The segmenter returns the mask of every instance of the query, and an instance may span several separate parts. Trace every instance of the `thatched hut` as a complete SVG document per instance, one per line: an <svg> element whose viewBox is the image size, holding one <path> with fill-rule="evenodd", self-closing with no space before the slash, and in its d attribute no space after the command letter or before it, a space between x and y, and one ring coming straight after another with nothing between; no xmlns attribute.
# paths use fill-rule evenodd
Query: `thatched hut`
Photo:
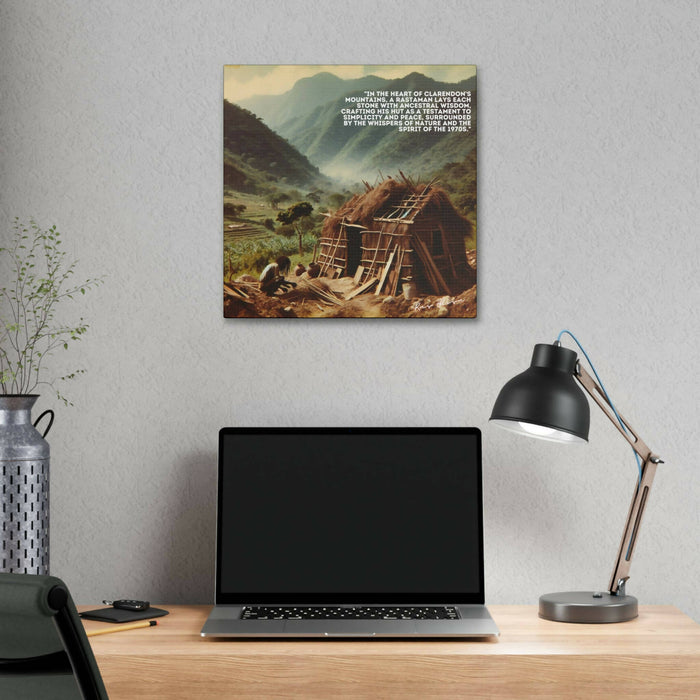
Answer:
<svg viewBox="0 0 700 700"><path fill-rule="evenodd" d="M415 185L406 178L400 181L388 177L373 188L367 184L365 193L353 197L325 221L322 231L318 259L322 267L321 273L355 277L360 284L376 278L386 285L386 291L396 294L401 288L401 281L413 280L420 292L428 294L457 294L475 284L475 271L467 264L464 237L471 232L471 224L455 210L446 192L432 183Z"/></svg>

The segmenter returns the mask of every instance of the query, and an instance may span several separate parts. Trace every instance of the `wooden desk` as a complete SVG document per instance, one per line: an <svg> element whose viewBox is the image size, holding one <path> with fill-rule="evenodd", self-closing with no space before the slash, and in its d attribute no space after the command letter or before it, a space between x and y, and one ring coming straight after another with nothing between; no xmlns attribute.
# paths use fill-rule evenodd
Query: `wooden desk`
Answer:
<svg viewBox="0 0 700 700"><path fill-rule="evenodd" d="M161 605L172 613L158 620L158 626L90 638L91 643L111 700L143 698L155 699L274 698L487 698L502 697L589 698L598 694L613 698L700 697L700 626L672 606L640 607L640 617L630 622L608 625L581 625L557 623L538 619L535 606L488 606L502 633L498 641L241 641L203 639L198 635L211 607ZM86 630L104 627L106 623L85 621Z"/></svg>

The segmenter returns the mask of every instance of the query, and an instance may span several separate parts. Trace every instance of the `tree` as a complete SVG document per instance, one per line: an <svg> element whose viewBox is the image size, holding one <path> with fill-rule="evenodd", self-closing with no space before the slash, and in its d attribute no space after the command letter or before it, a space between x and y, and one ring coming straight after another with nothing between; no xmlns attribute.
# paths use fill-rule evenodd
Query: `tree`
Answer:
<svg viewBox="0 0 700 700"><path fill-rule="evenodd" d="M240 215L247 207L243 204L235 204L230 202L224 203L223 212L225 217L234 218Z"/></svg>
<svg viewBox="0 0 700 700"><path fill-rule="evenodd" d="M265 228L273 232L275 227L273 219L269 218L265 218L264 223Z"/></svg>
<svg viewBox="0 0 700 700"><path fill-rule="evenodd" d="M277 190L273 188L265 192L265 201L269 204L272 209L277 209L278 205L281 200L282 193Z"/></svg>
<svg viewBox="0 0 700 700"><path fill-rule="evenodd" d="M299 240L299 254L303 255L302 240L302 228L300 224L300 219L309 216L313 210L312 206L309 202L303 201L292 205L285 210L278 213L277 220L284 224L292 225L298 234Z"/></svg>
<svg viewBox="0 0 700 700"><path fill-rule="evenodd" d="M296 234L296 230L294 226L287 224L281 224L276 231L277 235L286 237L287 238L291 237Z"/></svg>
<svg viewBox="0 0 700 700"><path fill-rule="evenodd" d="M303 233L306 234L314 231L319 222L324 220L324 217L320 215L304 216L299 221L299 225Z"/></svg>

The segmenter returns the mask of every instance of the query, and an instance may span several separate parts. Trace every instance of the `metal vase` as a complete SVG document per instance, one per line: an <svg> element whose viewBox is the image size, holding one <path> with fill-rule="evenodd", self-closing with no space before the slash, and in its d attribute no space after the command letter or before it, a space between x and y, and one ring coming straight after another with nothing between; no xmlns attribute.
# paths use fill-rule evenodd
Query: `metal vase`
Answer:
<svg viewBox="0 0 700 700"><path fill-rule="evenodd" d="M46 410L33 424L31 420L31 410L39 395L0 395L0 503L2 523L0 557L0 572L49 575L49 473L50 447L44 438L50 429L54 418L53 410ZM45 415L49 415L48 426L42 435L35 427Z"/></svg>

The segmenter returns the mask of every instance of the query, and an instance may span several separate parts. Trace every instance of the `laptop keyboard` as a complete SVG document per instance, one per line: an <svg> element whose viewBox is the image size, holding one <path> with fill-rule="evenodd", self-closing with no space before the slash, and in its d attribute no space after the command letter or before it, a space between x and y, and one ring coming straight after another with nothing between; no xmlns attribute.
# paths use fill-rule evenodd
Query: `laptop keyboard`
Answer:
<svg viewBox="0 0 700 700"><path fill-rule="evenodd" d="M275 607L267 606L244 606L240 619L249 620L257 619L265 620L345 619L360 620L452 620L459 619L459 615L455 607L432 606L424 607L407 606L398 607L359 606L355 607L339 606L301 606L295 607L279 606Z"/></svg>

